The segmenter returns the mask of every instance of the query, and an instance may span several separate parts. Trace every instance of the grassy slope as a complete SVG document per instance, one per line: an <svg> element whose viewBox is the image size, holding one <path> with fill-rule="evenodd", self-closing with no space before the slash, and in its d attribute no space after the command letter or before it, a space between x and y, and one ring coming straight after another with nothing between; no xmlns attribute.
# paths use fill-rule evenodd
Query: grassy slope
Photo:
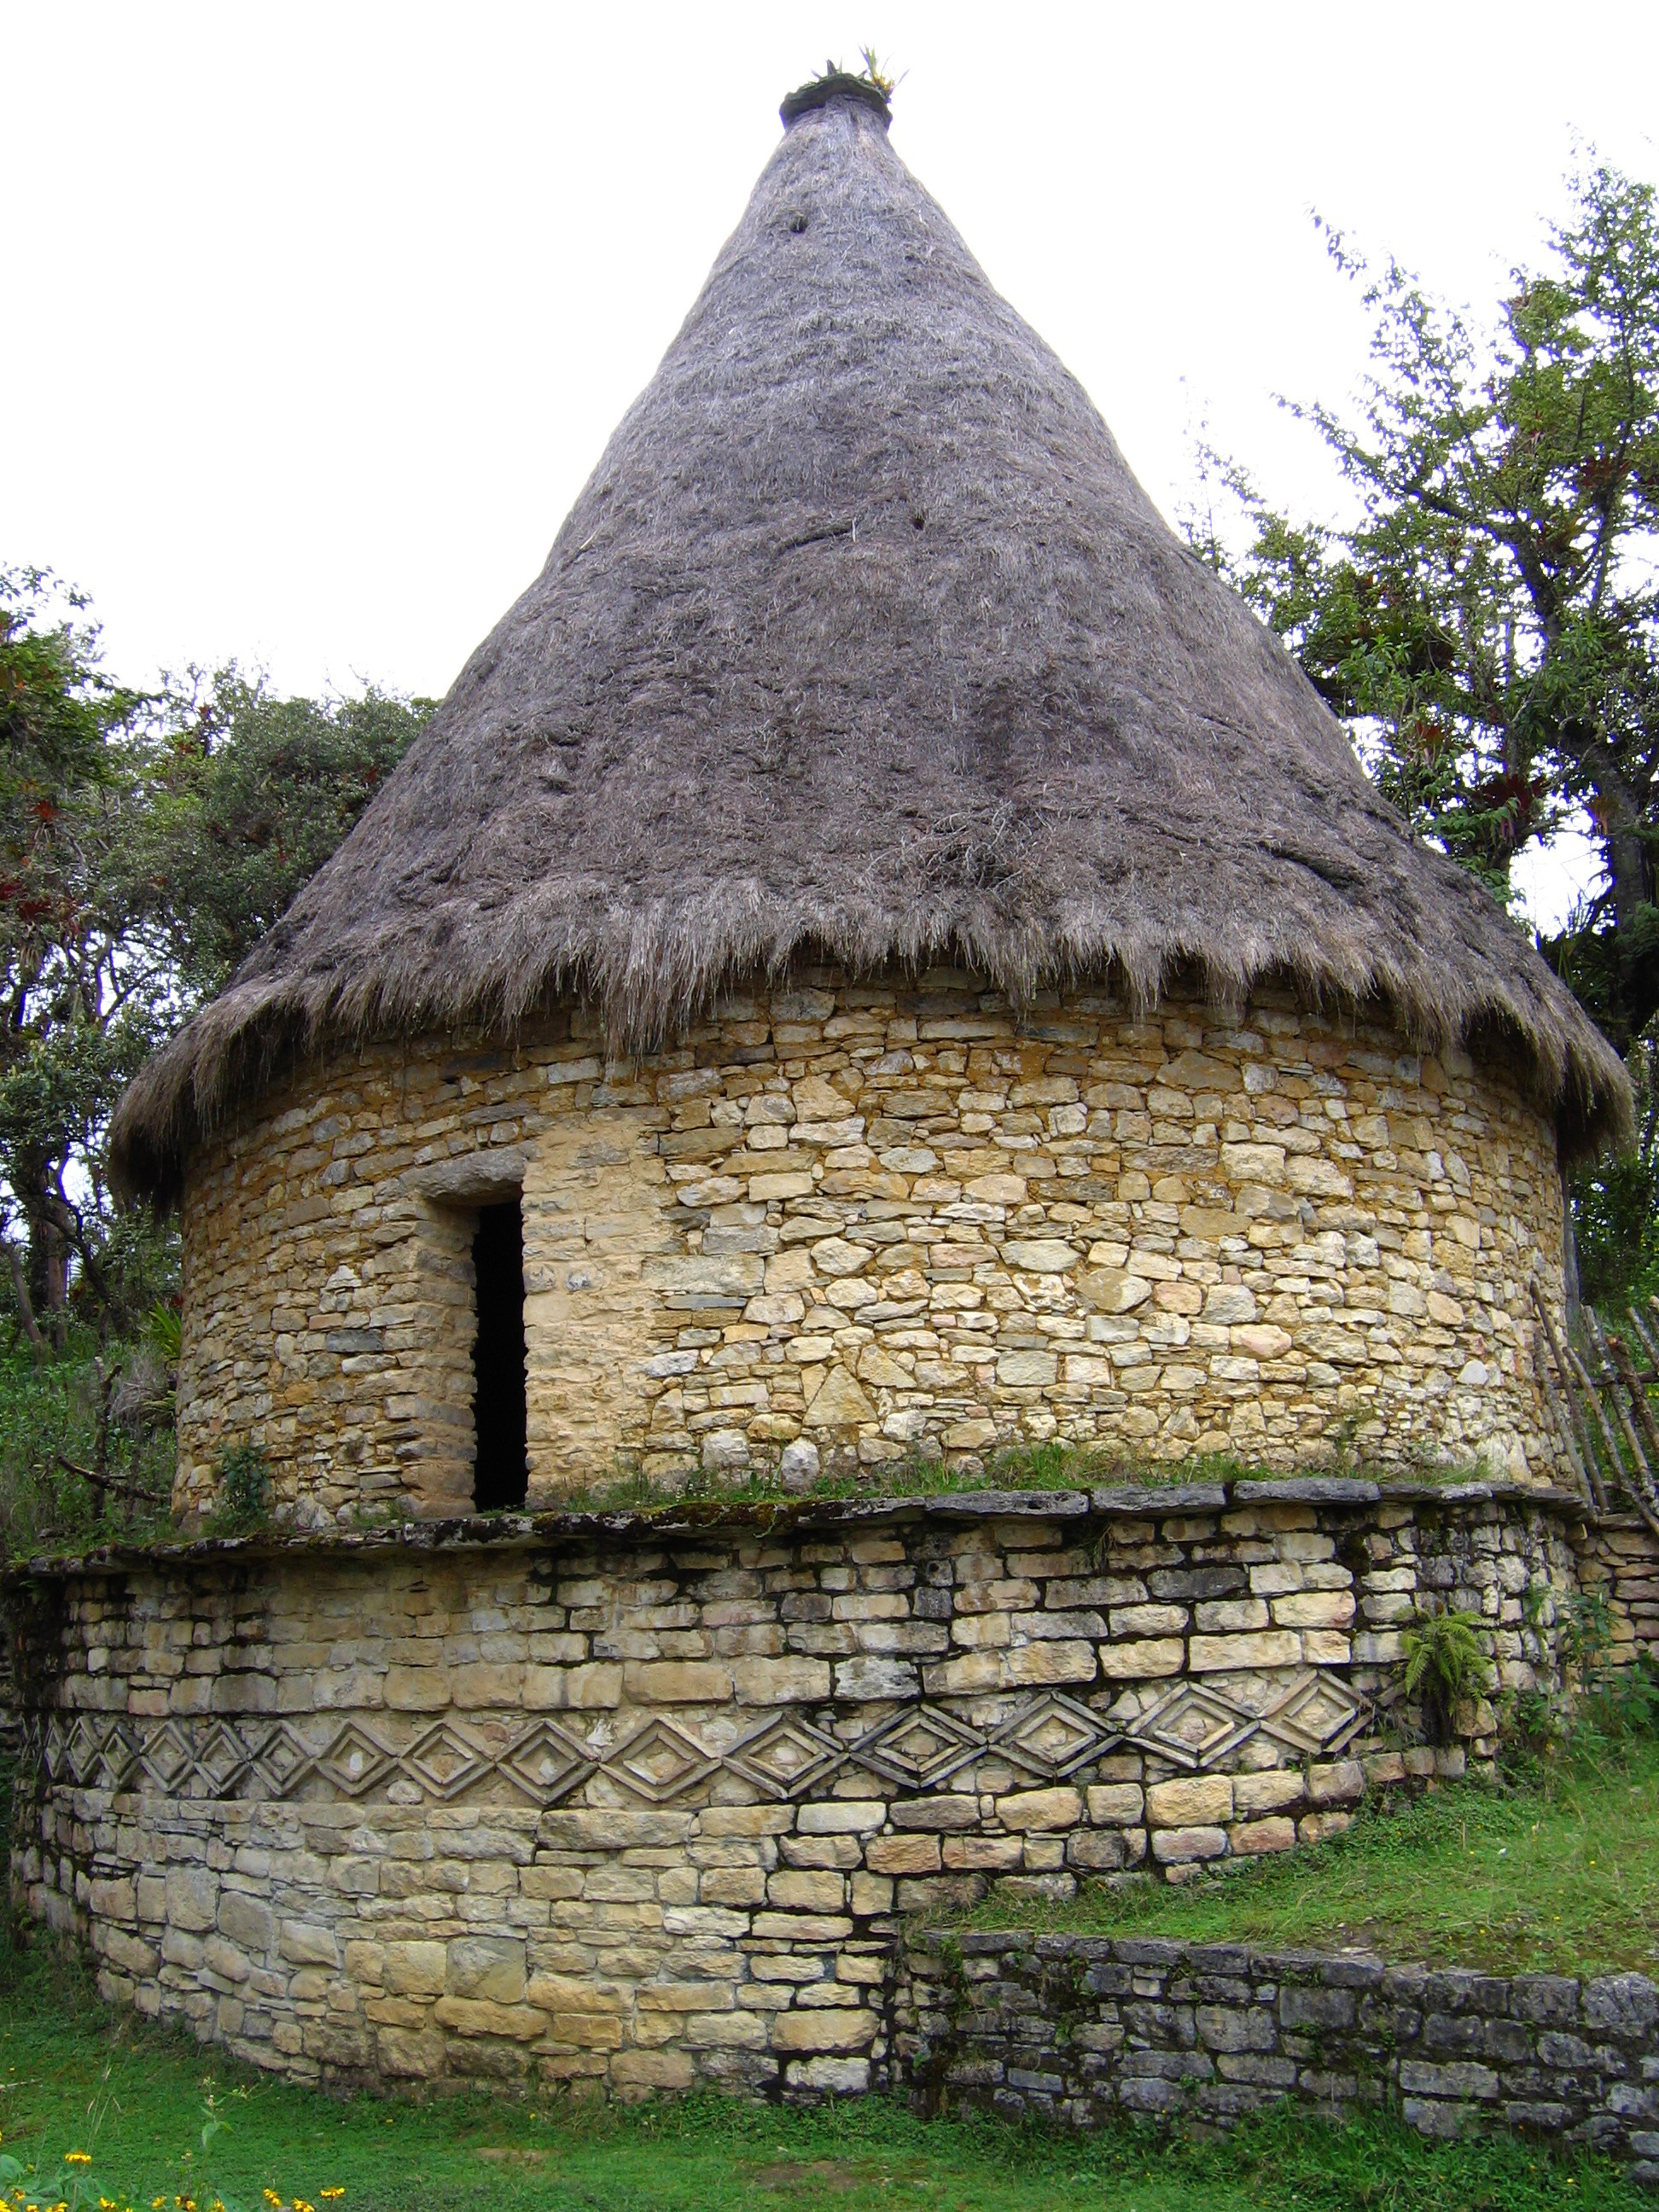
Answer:
<svg viewBox="0 0 1659 2212"><path fill-rule="evenodd" d="M1176 1887L1091 1888L1075 1904L1044 1908L981 1907L968 1924L986 1928L1011 1923L1053 1929L1334 1948L1364 1943L1391 1957L1508 1971L1593 1972L1630 1968L1659 1973L1659 1745L1650 1738L1599 1759L1583 1758L1526 1786L1460 1785L1361 1817L1347 1834L1326 1845Z"/></svg>
<svg viewBox="0 0 1659 2212"><path fill-rule="evenodd" d="M1334 2133L1278 2114L1225 2142L1172 2143L1128 2128L1086 2137L984 2122L922 2121L875 2099L813 2113L778 2111L709 2100L620 2112L477 2096L394 2108L365 2097L343 2102L243 2076L220 2063L214 2093L229 2124L204 2160L198 2139L207 2056L170 2035L112 2021L46 1988L61 1978L36 1968L0 2014L0 2095L7 2148L37 2166L39 2189L69 2148L93 2152L89 2175L123 2206L188 2196L206 2208L217 2192L249 2212L264 2212L261 2188L319 2206L324 2189L344 2189L339 2212L788 2212L828 2198L847 2212L905 2205L940 2212L1237 2212L1296 2204L1314 2212L1553 2212L1563 2202L1606 2212L1633 2212L1651 2201L1613 2169L1504 2142L1432 2148L1386 2124Z"/></svg>

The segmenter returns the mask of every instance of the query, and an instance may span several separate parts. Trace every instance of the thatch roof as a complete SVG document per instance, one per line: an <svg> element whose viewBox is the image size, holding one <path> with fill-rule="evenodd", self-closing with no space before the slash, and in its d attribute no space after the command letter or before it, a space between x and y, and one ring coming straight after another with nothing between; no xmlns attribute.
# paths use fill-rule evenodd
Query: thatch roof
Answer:
<svg viewBox="0 0 1659 2212"><path fill-rule="evenodd" d="M112 1149L125 1186L166 1196L203 1127L295 1046L335 1037L512 1023L563 989L592 995L618 1050L671 1035L731 979L781 969L798 950L853 964L958 957L1020 996L1052 980L1109 971L1148 1000L1179 970L1235 1003L1258 976L1290 976L1330 1002L1389 1001L1425 1041L1508 1036L1577 1150L1626 1125L1628 1090L1614 1054L1517 930L1468 873L1410 840L1289 655L1161 520L1082 388L991 286L944 215L891 149L881 104L842 93L796 115L653 380L624 417L532 585L469 661L436 716L343 845L215 1001L138 1077L118 1112Z"/></svg>

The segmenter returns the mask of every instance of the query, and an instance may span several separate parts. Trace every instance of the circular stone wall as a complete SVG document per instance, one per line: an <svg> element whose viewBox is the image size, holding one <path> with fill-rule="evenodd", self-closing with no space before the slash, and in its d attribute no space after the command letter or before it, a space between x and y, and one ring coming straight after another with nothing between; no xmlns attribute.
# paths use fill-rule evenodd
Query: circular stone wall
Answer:
<svg viewBox="0 0 1659 2212"><path fill-rule="evenodd" d="M1142 1018L1104 992L1050 996L1020 1022L972 976L941 970L908 988L814 975L769 997L730 1001L672 1054L608 1070L591 1016L558 1015L507 1052L422 1042L336 1058L260 1101L191 1162L185 1202L185 1345L179 1389L180 1505L205 1506L227 1445L258 1441L301 1519L382 1504L428 1514L467 1509L471 1492L471 1207L522 1189L532 1506L632 1468L667 1482L697 1464L729 1470L794 1455L872 1468L919 1454L961 1461L1057 1438L1164 1460L1220 1451L1284 1468L1348 1451L1371 1462L1480 1460L1522 1479L1554 1474L1558 1450L1532 1368L1533 1284L1559 1309L1562 1200L1552 1129L1504 1073L1413 1052L1391 1027L1312 1018L1288 998L1258 997L1238 1018L1176 1000Z"/></svg>

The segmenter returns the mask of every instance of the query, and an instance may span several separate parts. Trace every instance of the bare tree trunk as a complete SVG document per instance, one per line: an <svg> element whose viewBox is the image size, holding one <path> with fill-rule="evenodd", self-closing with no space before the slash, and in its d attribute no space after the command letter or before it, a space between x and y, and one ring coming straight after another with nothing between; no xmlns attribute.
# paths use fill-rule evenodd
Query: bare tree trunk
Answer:
<svg viewBox="0 0 1659 2212"><path fill-rule="evenodd" d="M7 1237L3 1240L14 1294L25 1333L33 1349L38 1354L43 1354L46 1349L46 1340L40 1329L29 1293L27 1271L22 1254L15 1243Z"/></svg>

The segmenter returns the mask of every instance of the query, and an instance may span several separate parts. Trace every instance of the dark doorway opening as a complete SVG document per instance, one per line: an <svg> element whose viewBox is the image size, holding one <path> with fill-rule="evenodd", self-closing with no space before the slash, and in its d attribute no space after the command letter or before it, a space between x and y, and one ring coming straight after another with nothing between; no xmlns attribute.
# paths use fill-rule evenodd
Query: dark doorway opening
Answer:
<svg viewBox="0 0 1659 2212"><path fill-rule="evenodd" d="M481 1207L472 1250L477 1290L477 1331L473 1351L476 1455L474 1502L480 1511L522 1506L527 1491L527 1439L522 1219L520 1205L516 1201Z"/></svg>

